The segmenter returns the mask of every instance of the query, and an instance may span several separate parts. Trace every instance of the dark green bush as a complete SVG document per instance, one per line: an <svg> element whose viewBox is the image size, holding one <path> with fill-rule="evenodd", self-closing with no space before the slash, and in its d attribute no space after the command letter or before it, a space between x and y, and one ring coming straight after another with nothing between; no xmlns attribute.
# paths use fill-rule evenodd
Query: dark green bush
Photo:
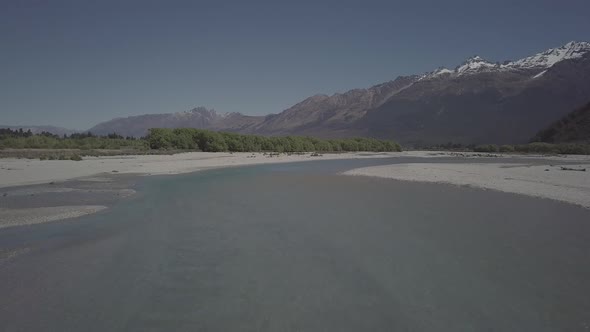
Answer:
<svg viewBox="0 0 590 332"><path fill-rule="evenodd" d="M150 149L190 149L197 148L202 151L209 152L253 152L268 151L293 153L318 151L327 152L352 151L401 151L400 145L394 142L369 138L358 138L331 140L324 140L311 137L288 136L276 137L268 137L253 135L245 135L188 128L176 129L168 129L157 128L151 129L147 139Z"/></svg>
<svg viewBox="0 0 590 332"><path fill-rule="evenodd" d="M499 151L502 152L507 153L514 152L515 150L514 146L510 145L502 145L499 147Z"/></svg>
<svg viewBox="0 0 590 332"><path fill-rule="evenodd" d="M488 144L486 145L479 145L474 148L474 151L477 152L499 152L499 148L497 145L493 144Z"/></svg>
<svg viewBox="0 0 590 332"><path fill-rule="evenodd" d="M578 144L570 143L556 144L536 142L527 144L515 146L516 151L520 152L529 153L552 154L571 154L586 155L590 154L590 144Z"/></svg>

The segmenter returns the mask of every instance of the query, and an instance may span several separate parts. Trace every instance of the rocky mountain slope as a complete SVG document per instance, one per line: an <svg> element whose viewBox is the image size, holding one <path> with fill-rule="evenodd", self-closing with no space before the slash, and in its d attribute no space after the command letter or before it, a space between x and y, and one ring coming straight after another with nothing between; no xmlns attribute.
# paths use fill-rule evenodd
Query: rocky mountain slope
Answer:
<svg viewBox="0 0 590 332"><path fill-rule="evenodd" d="M92 128L91 132L102 133L115 132L125 135L142 136L151 127L176 127L183 126L269 135L312 135L322 137L342 137L358 135L394 139L409 145L419 145L448 142L469 143L524 143L540 129L565 115L565 111L586 102L590 93L590 42L570 42L560 47L547 50L522 59L500 63L488 61L478 56L471 57L454 69L441 68L422 75L405 76L365 89L356 89L330 96L318 95L310 97L282 112L264 117L247 116L237 113L220 115L212 111L200 108L188 112L169 114L146 115L112 120Z"/></svg>
<svg viewBox="0 0 590 332"><path fill-rule="evenodd" d="M392 97L379 107L370 111L356 126L365 130L366 134L378 137L392 137L407 143L422 144L437 143L449 141L465 143L524 143L540 129L564 115L565 110L571 109L587 101L590 89L590 43L569 44L565 47L544 52L545 56L535 56L502 65L482 62L481 58L473 58L449 73L438 75L430 73L410 87ZM587 53L575 52L581 45ZM573 54L569 58L562 54Z"/></svg>
<svg viewBox="0 0 590 332"><path fill-rule="evenodd" d="M537 134L533 140L551 143L590 143L590 102L584 106L573 111L551 125Z"/></svg>
<svg viewBox="0 0 590 332"><path fill-rule="evenodd" d="M373 86L367 89L356 89L340 94L335 94L331 96L323 95L317 95L310 97L279 114L268 116L265 121L252 128L253 132L269 135L283 135L290 134L324 136L350 136L352 130L351 125L364 117L369 110L378 107L391 97L409 87L418 80L420 76L399 77L392 81Z"/></svg>

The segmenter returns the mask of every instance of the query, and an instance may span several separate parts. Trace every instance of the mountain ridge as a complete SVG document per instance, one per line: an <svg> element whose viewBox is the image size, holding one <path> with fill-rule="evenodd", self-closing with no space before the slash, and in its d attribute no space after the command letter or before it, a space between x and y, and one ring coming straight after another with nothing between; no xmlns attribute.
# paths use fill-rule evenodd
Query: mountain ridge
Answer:
<svg viewBox="0 0 590 332"><path fill-rule="evenodd" d="M552 48L518 60L492 63L479 56L470 57L452 70L442 67L420 75L400 76L390 81L363 88L330 95L320 94L311 96L279 113L262 116L250 116L239 113L223 114L201 108L187 112L138 116L111 120L93 127L91 131L99 134L121 130L133 132L134 136L147 133L149 127L163 127L188 126L198 128L268 135L312 135L322 137L366 136L395 139L410 144L425 144L446 142L450 140L465 143L478 143L492 140L501 143L519 143L533 136L535 132L564 115L560 110L571 109L590 93L590 64L590 42L569 42L562 46Z"/></svg>

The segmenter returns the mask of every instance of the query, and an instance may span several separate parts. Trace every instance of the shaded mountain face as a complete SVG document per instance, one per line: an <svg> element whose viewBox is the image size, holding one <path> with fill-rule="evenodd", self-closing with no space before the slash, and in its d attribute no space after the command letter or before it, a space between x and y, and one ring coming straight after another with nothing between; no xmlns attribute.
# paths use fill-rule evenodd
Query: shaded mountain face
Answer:
<svg viewBox="0 0 590 332"><path fill-rule="evenodd" d="M25 132L29 130L34 134L38 134L46 132L56 135L62 136L65 134L69 135L78 132L75 130L53 126L28 126L4 125L0 125L0 128L7 128L12 130L16 130L23 129Z"/></svg>
<svg viewBox="0 0 590 332"><path fill-rule="evenodd" d="M532 140L550 143L590 143L590 102L584 106L573 111L540 132Z"/></svg>
<svg viewBox="0 0 590 332"><path fill-rule="evenodd" d="M560 61L547 68L523 68L503 70L487 69L468 75L463 74L459 71L440 79L427 78L417 82L407 89L397 94L375 109L369 111L356 126L365 130L366 134L378 137L394 138L407 144L420 145L446 142L475 143L523 143L528 141L537 131L564 115L564 111L586 102L590 93L590 53L584 56Z"/></svg>
<svg viewBox="0 0 590 332"><path fill-rule="evenodd" d="M349 135L354 129L352 125L364 117L369 110L379 106L389 98L410 86L417 80L420 76L407 76L365 89L356 89L340 94L335 94L331 96L323 95L315 95L278 114L269 116L260 124L252 128L255 133L271 135L285 135L289 134L323 136L332 136Z"/></svg>
<svg viewBox="0 0 590 332"><path fill-rule="evenodd" d="M367 136L397 140L408 145L422 145L444 143L451 141L457 143L523 143L528 141L537 131L563 116L565 112L587 101L590 91L590 42L570 42L560 47L548 50L519 60L500 63L490 62L478 56L471 57L454 69L441 68L423 75L405 76L365 89L356 89L330 96L318 95L310 97L282 112L264 117L248 116L237 113L221 115L203 108L181 113L146 115L112 120L94 127L91 131L100 134L116 132L123 135L143 136L150 127L190 127L269 135L311 135L321 137L336 137Z"/></svg>
<svg viewBox="0 0 590 332"><path fill-rule="evenodd" d="M260 125L253 127L257 133L274 134L314 135L324 137L352 136L357 135L394 139L409 145L424 145L450 142L467 143L524 143L540 128L544 127L564 114L561 110L570 109L586 101L590 93L590 44L585 42L571 42L563 46L545 51L523 59L501 63L490 62L478 56L471 57L454 69L441 68L419 76L399 77L392 81L366 89L358 89L331 96L319 95L311 97L277 115L270 116Z"/></svg>

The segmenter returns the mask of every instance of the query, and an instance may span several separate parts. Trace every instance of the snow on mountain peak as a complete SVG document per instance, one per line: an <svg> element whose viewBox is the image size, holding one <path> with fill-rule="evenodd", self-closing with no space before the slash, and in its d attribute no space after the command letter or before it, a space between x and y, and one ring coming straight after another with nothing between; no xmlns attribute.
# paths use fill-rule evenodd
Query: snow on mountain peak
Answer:
<svg viewBox="0 0 590 332"><path fill-rule="evenodd" d="M432 75L437 76L443 75L445 74L449 74L453 73L453 71L448 69L444 67L440 67L433 72L432 71Z"/></svg>
<svg viewBox="0 0 590 332"><path fill-rule="evenodd" d="M493 63L487 61L481 57L477 55L467 59L463 64L456 68L455 72L460 76L461 75L468 73L484 71L498 66Z"/></svg>
<svg viewBox="0 0 590 332"><path fill-rule="evenodd" d="M455 72L444 67L440 67L435 70L431 72L427 72L417 78L418 81L432 78L440 76L445 76L443 75L449 74L449 75L454 73Z"/></svg>
<svg viewBox="0 0 590 332"><path fill-rule="evenodd" d="M590 52L590 43L586 42L578 42L572 41L560 47L549 49L545 51L504 65L504 67L511 69L533 69L542 68L546 69L561 61L565 60L578 58L589 52Z"/></svg>
<svg viewBox="0 0 590 332"><path fill-rule="evenodd" d="M560 47L549 49L543 52L515 61L510 61L503 64L489 62L483 58L477 55L469 58L454 70L451 70L441 67L432 72L428 72L418 78L419 81L430 79L441 76L448 76L455 77L485 72L521 71L526 70L533 71L533 78L541 77L545 73L548 68L561 61L571 59L579 58L590 52L590 43L586 42L578 42L572 41Z"/></svg>
<svg viewBox="0 0 590 332"><path fill-rule="evenodd" d="M485 62L485 60L481 57L479 55L475 55L475 56L468 58L466 62Z"/></svg>

